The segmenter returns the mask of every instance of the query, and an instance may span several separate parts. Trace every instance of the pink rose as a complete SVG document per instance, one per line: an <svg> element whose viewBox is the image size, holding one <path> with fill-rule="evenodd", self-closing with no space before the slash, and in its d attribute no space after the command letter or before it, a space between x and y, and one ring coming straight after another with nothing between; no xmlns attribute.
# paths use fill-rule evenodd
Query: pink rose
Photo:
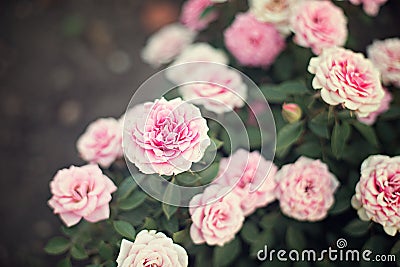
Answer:
<svg viewBox="0 0 400 267"><path fill-rule="evenodd" d="M330 105L336 105L340 104L348 109L355 111L359 117L365 117L372 112L377 111L384 95L384 91L381 84L378 70L373 65L371 61L367 59L360 53L355 53L351 50L347 50L342 48L335 47L326 49L317 57L311 58L308 68L309 73L316 74L311 85L316 89L321 89L321 96L324 101Z"/></svg>
<svg viewBox="0 0 400 267"><path fill-rule="evenodd" d="M190 234L192 239L195 244L207 243L209 245L217 245L221 246L235 238L235 234L241 229L244 219L244 215L240 207L240 199L235 193L229 193L221 198L220 196L228 192L229 188L218 184L214 184L207 187L202 194L194 196L190 203L190 207L189 209L193 223L190 229Z"/></svg>
<svg viewBox="0 0 400 267"><path fill-rule="evenodd" d="M50 188L53 195L48 202L49 206L54 209L54 214L59 214L62 221L69 227L75 225L83 218L88 221L93 223L103 220L108 219L110 214L109 203L111 200L111 195L117 188L112 181L107 176L103 175L101 169L96 165L86 165L81 167L72 166L68 169L59 170L53 179L50 183Z"/></svg>
<svg viewBox="0 0 400 267"><path fill-rule="evenodd" d="M361 166L361 175L360 180L357 184L355 190L356 192L352 199L352 206L359 211L358 212L360 219L367 221L372 220L382 225L386 233L393 236L400 230L400 156L390 158L390 157L382 155L375 155L365 159Z"/></svg>
<svg viewBox="0 0 400 267"><path fill-rule="evenodd" d="M238 72L231 69L224 65L216 65L211 65L206 68L198 68L188 75L188 80L195 82L179 87L179 91L183 98L183 99L191 102L197 105L204 105L204 108L219 114L232 111L235 108L243 107L247 94L247 86L243 81L241 76ZM196 83L195 81L203 81Z"/></svg>
<svg viewBox="0 0 400 267"><path fill-rule="evenodd" d="M291 28L294 33L294 42L299 45L305 47L310 47L314 54L320 54L324 48L344 45L347 39L347 20L341 8L337 7L330 1L322 1L314 0L312 1L303 1L295 7L292 15L290 21Z"/></svg>
<svg viewBox="0 0 400 267"><path fill-rule="evenodd" d="M295 163L284 165L276 176L278 184L277 196L279 200L282 212L288 216L301 221L317 221L321 220L327 216L327 212L334 203L334 194L340 183L333 174L329 172L327 165L319 160L314 160L304 157L300 157Z"/></svg>
<svg viewBox="0 0 400 267"><path fill-rule="evenodd" d="M186 102L179 98L168 101L162 98L153 102L147 102L133 107L125 116L123 142L125 155L128 159L138 167L140 171L146 174L157 173L161 175L170 175L177 174L189 170L193 162L198 162L203 156L206 149L210 143L210 139L207 134L208 129L206 120L202 117L199 109L192 104Z"/></svg>
<svg viewBox="0 0 400 267"><path fill-rule="evenodd" d="M91 123L86 130L77 141L77 149L80 155L85 161L98 164L106 169L118 158L122 157L123 153L122 146L122 126L120 122L113 118L101 118Z"/></svg>
<svg viewBox="0 0 400 267"><path fill-rule="evenodd" d="M255 151L251 153L242 149L238 149L231 157L221 159L220 164L219 173L215 182L224 186L231 188L234 187L233 192L240 197L240 206L245 216L246 216L254 212L256 208L263 207L272 202L276 199L275 192L276 187L275 176L277 168L272 162L265 160L259 152Z"/></svg>
<svg viewBox="0 0 400 267"><path fill-rule="evenodd" d="M245 66L258 67L267 67L273 63L275 59L282 51L285 47L285 40L273 25L268 23L264 23L257 20L254 17L251 13L239 13L230 27L225 30L224 37L226 47L239 62L241 64Z"/></svg>
<svg viewBox="0 0 400 267"><path fill-rule="evenodd" d="M296 3L303 0L250 0L249 2L250 8L250 12L254 15L256 19L262 22L267 22L271 23L276 26L279 32L285 35L290 35L289 19L291 15L291 10Z"/></svg>
<svg viewBox="0 0 400 267"><path fill-rule="evenodd" d="M143 230L137 234L134 242L123 239L121 243L120 251L116 261L119 267L141 266L146 267L188 267L188 255L184 248L177 244L173 243L172 239L167 237L164 233L153 230Z"/></svg>
<svg viewBox="0 0 400 267"><path fill-rule="evenodd" d="M200 31L204 29L213 21L218 18L218 13L215 11L211 11L203 15L203 12L209 7L214 4L210 0L187 0L183 5L182 9L181 14L180 20L184 25L193 30Z"/></svg>
<svg viewBox="0 0 400 267"><path fill-rule="evenodd" d="M369 114L367 117L363 117L361 118L357 117L357 119L361 122L365 124L370 125L374 124L377 118L380 114L384 113L389 110L390 106L390 102L392 101L392 96L390 92L388 90L384 89L385 93L378 110Z"/></svg>
<svg viewBox="0 0 400 267"><path fill-rule="evenodd" d="M142 51L141 55L143 60L147 63L155 67L159 67L163 64L169 63L171 61L186 47L193 42L196 35L193 31L177 23L165 26L158 31L149 38L145 47Z"/></svg>
<svg viewBox="0 0 400 267"><path fill-rule="evenodd" d="M371 16L375 16L378 14L380 6L387 2L387 0L350 0L351 3L355 5L358 5L363 4L364 12Z"/></svg>
<svg viewBox="0 0 400 267"><path fill-rule="evenodd" d="M380 71L382 76L382 80L384 84L392 84L400 88L400 38L391 38L380 41L374 41L372 45L368 46L367 50L368 56L375 66Z"/></svg>
<svg viewBox="0 0 400 267"><path fill-rule="evenodd" d="M216 49L207 43L196 43L187 47L175 60L171 65L172 66L180 65L185 63L194 62L208 62L225 64L225 65L229 63L228 57L224 51L220 49ZM187 64L177 67L171 67L166 69L166 77L172 82L176 84L180 84L186 80L188 76L198 68L205 66L200 64L197 66L194 64Z"/></svg>

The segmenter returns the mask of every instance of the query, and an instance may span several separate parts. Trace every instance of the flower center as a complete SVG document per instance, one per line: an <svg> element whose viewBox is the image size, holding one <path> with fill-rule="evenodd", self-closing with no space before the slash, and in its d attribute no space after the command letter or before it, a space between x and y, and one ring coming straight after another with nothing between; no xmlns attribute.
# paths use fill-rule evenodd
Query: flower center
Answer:
<svg viewBox="0 0 400 267"><path fill-rule="evenodd" d="M145 259L143 263L143 267L162 267L158 264L158 260L156 259Z"/></svg>
<svg viewBox="0 0 400 267"><path fill-rule="evenodd" d="M378 184L378 191L385 194L383 197L386 202L386 203L398 206L400 205L400 172L396 172L396 173L389 175L387 179L380 184Z"/></svg>

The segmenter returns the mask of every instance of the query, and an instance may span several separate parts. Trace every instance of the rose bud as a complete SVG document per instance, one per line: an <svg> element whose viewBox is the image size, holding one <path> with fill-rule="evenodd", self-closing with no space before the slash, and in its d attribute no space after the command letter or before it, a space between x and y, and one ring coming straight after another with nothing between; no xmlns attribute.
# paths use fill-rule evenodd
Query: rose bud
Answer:
<svg viewBox="0 0 400 267"><path fill-rule="evenodd" d="M294 103L290 103L288 104L284 103L282 107L282 115L284 119L290 123L292 123L296 122L300 120L302 116L302 111L300 107L296 104Z"/></svg>

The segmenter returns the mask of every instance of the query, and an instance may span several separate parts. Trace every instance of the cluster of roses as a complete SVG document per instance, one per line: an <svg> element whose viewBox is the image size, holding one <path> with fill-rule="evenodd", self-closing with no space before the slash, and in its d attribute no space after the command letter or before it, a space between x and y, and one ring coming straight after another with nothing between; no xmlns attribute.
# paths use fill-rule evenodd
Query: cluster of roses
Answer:
<svg viewBox="0 0 400 267"><path fill-rule="evenodd" d="M243 106L247 93L247 88L238 74L225 65L229 60L224 51L214 48L206 43L193 43L197 33L218 17L218 12L211 7L227 1L189 0L183 6L181 23L166 26L150 38L142 54L144 60L156 67L172 62L172 66L190 62L215 62L223 64L211 68L196 68L189 64L178 72L173 68L166 71L166 77L177 85L194 80L208 81L208 84L186 84L178 88L183 98L176 98L169 101L163 98L135 106L121 119L100 119L91 124L77 142L77 147L81 156L89 165L60 170L50 184L52 195L49 204L68 227L76 224L83 218L90 222L95 222L109 218L111 195L117 188L109 178L103 174L99 166L106 168L125 153L126 158L145 174L175 175L190 170L192 163L200 161L211 141L208 135L208 126L199 109L191 103L203 105L205 109L221 114ZM254 0L249 2L250 10L245 13L238 14L233 22L224 32L225 47L242 66L267 68L285 48L285 37L294 32L293 41L298 45L311 48L316 56L309 61L308 71L315 75L312 84L313 88L320 90L321 97L328 105L340 105L354 112L360 121L369 124L373 124L378 115L388 110L391 99L390 92L382 87L381 82L400 87L400 39L395 38L374 42L368 49L368 58L342 47L347 40L347 20L342 10L330 1ZM340 183L323 162L302 157L292 164L284 165L280 170L257 151L251 152L240 149L229 157L221 159L219 172L213 183L201 194L197 195L191 200L189 210L192 221L190 235L195 244L221 245L230 241L241 228L245 218L256 210L278 199L283 213L290 217L304 221L316 221L324 219L334 202L334 194ZM361 167L361 174L352 203L362 220L372 220L383 225L385 232L394 236L400 229L400 158L375 155L365 160ZM162 233L144 230L138 234L134 243L123 240L117 261L119 266L188 266L187 252ZM365 11L371 15L376 15L380 6L386 0L351 0L356 4L363 3Z"/></svg>

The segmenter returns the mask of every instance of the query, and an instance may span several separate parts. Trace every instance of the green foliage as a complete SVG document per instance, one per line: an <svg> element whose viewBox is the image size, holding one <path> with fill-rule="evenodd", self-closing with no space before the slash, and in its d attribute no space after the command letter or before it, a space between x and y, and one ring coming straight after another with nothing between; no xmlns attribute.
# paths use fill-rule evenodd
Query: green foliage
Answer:
<svg viewBox="0 0 400 267"><path fill-rule="evenodd" d="M69 240L63 237L55 237L51 239L50 239L48 243L46 245L44 249L47 252L45 253L53 254L55 255L64 253L70 247L70 243Z"/></svg>
<svg viewBox="0 0 400 267"><path fill-rule="evenodd" d="M131 240L134 240L136 233L135 228L128 222L120 220L121 221L114 221L113 224L115 231L123 237L127 238Z"/></svg>

